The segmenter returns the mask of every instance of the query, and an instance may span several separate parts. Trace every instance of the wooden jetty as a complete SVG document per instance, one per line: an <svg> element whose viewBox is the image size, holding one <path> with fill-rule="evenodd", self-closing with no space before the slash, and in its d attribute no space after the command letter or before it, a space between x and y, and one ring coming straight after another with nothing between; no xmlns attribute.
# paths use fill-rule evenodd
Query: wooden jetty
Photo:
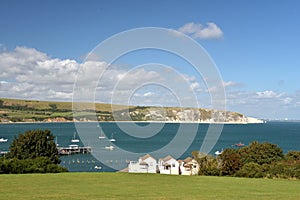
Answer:
<svg viewBox="0 0 300 200"><path fill-rule="evenodd" d="M75 144L73 144L66 147L57 147L58 151L58 154L61 155L65 155L80 154L84 154L91 153L92 151L92 147L87 146L81 147ZM8 151L0 151L0 156L2 156L8 153Z"/></svg>
<svg viewBox="0 0 300 200"><path fill-rule="evenodd" d="M57 147L58 150L58 154L61 155L67 155L78 154L82 154L91 153L92 152L92 148L88 146L84 147L81 147L75 144L72 144L67 147Z"/></svg>

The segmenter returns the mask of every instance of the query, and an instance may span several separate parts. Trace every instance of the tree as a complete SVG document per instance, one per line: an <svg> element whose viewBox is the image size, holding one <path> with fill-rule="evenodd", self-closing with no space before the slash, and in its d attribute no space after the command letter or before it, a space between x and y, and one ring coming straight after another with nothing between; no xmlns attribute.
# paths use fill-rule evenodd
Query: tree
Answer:
<svg viewBox="0 0 300 200"><path fill-rule="evenodd" d="M265 176L266 175L264 171L266 170L263 168L267 168L267 165L260 165L256 163L252 162L251 162L244 165L243 166L240 170L236 172L236 176L242 177L255 178L261 178Z"/></svg>
<svg viewBox="0 0 300 200"><path fill-rule="evenodd" d="M201 175L215 176L219 176L220 175L220 171L218 166L218 162L217 159L210 155L208 155L204 153L196 151L193 151L192 154L193 158L196 160L199 165L199 169L198 174Z"/></svg>
<svg viewBox="0 0 300 200"><path fill-rule="evenodd" d="M266 142L264 143L260 143L256 141L253 142L249 144L251 145L244 147L238 150L238 151L241 156L241 160L243 164L249 163L252 162L262 165L263 164L269 164L281 160L284 156L282 149L277 146L277 145Z"/></svg>
<svg viewBox="0 0 300 200"><path fill-rule="evenodd" d="M241 158L240 154L234 149L226 149L218 156L218 160L219 158L221 162L221 171L222 175L232 175L236 172L242 167Z"/></svg>
<svg viewBox="0 0 300 200"><path fill-rule="evenodd" d="M9 152L6 156L6 158L27 159L32 159L40 157L47 157L54 164L59 164L60 160L58 155L58 151L56 145L54 141L54 137L49 130L29 130L15 138L11 145L10 144Z"/></svg>

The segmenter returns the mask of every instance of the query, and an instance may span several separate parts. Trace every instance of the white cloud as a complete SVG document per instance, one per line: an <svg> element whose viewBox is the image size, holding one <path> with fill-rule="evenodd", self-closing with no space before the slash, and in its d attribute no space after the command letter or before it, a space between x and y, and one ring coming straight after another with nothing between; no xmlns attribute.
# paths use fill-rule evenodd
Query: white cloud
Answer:
<svg viewBox="0 0 300 200"><path fill-rule="evenodd" d="M235 82L231 81L229 81L225 82L227 81L223 81L223 86L226 88L233 87L242 86L242 84L240 83Z"/></svg>
<svg viewBox="0 0 300 200"><path fill-rule="evenodd" d="M276 92L271 90L259 91L261 92L249 91L234 90L230 91L227 91L227 107L229 110L233 110L247 115L261 118L272 119L285 119L283 118L299 119L300 117L297 108L300 104L297 104L297 92L293 93Z"/></svg>
<svg viewBox="0 0 300 200"><path fill-rule="evenodd" d="M283 99L284 104L290 104L293 100L293 98L287 97Z"/></svg>
<svg viewBox="0 0 300 200"><path fill-rule="evenodd" d="M85 98L89 100L92 95L98 101L110 103L112 96L115 96L114 103L128 103L128 95L134 95L133 90L142 87L144 83L162 83L161 87L169 87L178 88L183 87L183 84L178 85L175 79L181 76L180 74L168 80L170 72L156 71L150 67L148 69L144 68L134 68L130 70L121 66L111 66L108 68L107 63L98 61L86 61L83 63L78 63L76 60L52 58L46 54L32 48L22 47L17 47L11 51L0 52L0 97L33 99L42 100L61 100L72 101L73 88L75 81L83 90L79 92L79 98ZM147 101L159 101L153 97L160 92L154 89L149 91L144 91L142 97L148 98ZM160 95L162 101L168 102L164 95ZM194 78L189 79L194 80Z"/></svg>
<svg viewBox="0 0 300 200"><path fill-rule="evenodd" d="M203 25L199 23L195 23L192 22L188 23L179 28L178 31L186 34L196 39L198 38L203 39L218 39L222 37L223 36L223 32L222 31L216 24L212 22L206 23L206 26Z"/></svg>
<svg viewBox="0 0 300 200"><path fill-rule="evenodd" d="M190 88L193 90L199 89L200 88L200 84L198 82L194 82L190 84Z"/></svg>
<svg viewBox="0 0 300 200"><path fill-rule="evenodd" d="M146 97L153 96L155 94L152 92L146 92L148 93L144 93L143 96Z"/></svg>
<svg viewBox="0 0 300 200"><path fill-rule="evenodd" d="M266 91L258 92L256 92L257 98L266 99L273 98L277 98L282 96L282 93L279 94L273 91L267 90Z"/></svg>
<svg viewBox="0 0 300 200"><path fill-rule="evenodd" d="M79 83L86 87L97 86L89 91L83 91L79 94L83 97L89 96L88 92L95 93L96 101L111 103L112 96L116 97L113 103L126 104L129 102L136 105L141 105L184 106L195 105L195 100L192 95L195 94L201 107L208 107L211 105L209 93L218 93L222 87L212 87L208 89L204 82L208 80L199 80L196 75L176 73L171 70L156 70L150 66L149 68L135 68L128 70L128 66L124 68L117 66L108 67L105 62L94 61L90 60L80 64L76 60L52 58L46 54L35 49L23 47L17 47L13 50L0 52L0 97L46 100L62 100L71 101L72 99L74 82L78 76L82 78ZM299 116L298 111L300 104L300 91L296 91L295 94L280 92L274 90L254 91L246 91L242 84L231 81L223 81L223 86L226 90L227 108L229 110L240 112L249 116L268 118L274 118ZM155 83L151 86L146 84Z"/></svg>
<svg viewBox="0 0 300 200"><path fill-rule="evenodd" d="M70 99L70 96L62 95L58 95L61 94L71 92L79 65L76 61L67 59L66 60L54 59L51 58L44 53L32 48L22 47L17 47L11 51L5 51L0 53L0 72L1 88L0 95L3 97L22 98L39 99L51 99L53 98L59 100L66 99ZM57 95L53 94L57 92Z"/></svg>

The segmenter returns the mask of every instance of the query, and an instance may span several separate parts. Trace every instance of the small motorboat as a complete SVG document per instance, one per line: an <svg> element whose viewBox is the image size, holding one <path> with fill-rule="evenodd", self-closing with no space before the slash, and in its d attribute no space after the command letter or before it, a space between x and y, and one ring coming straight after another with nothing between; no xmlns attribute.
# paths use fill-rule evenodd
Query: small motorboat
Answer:
<svg viewBox="0 0 300 200"><path fill-rule="evenodd" d="M103 168L100 166L95 166L94 169L101 170Z"/></svg>
<svg viewBox="0 0 300 200"><path fill-rule="evenodd" d="M223 149L222 151L217 150L214 154L218 156L219 155L223 153Z"/></svg>
<svg viewBox="0 0 300 200"><path fill-rule="evenodd" d="M110 146L106 146L105 149L110 150L114 150L115 147L111 145Z"/></svg>
<svg viewBox="0 0 300 200"><path fill-rule="evenodd" d="M1 138L0 137L0 142L7 142L8 140L9 139Z"/></svg>
<svg viewBox="0 0 300 200"><path fill-rule="evenodd" d="M242 147L246 145L244 144L240 142L241 143L237 143L233 145L237 147Z"/></svg>

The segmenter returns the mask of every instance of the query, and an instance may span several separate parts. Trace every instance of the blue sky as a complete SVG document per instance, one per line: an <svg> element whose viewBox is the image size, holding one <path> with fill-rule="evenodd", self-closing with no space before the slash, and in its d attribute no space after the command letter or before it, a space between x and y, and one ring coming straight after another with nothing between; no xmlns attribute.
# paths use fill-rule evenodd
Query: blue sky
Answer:
<svg viewBox="0 0 300 200"><path fill-rule="evenodd" d="M195 39L209 54L217 66L226 85L227 103L228 110L238 111L250 116L275 119L300 119L300 86L299 82L300 62L299 58L300 50L300 16L299 12L300 4L298 0L278 1L265 0L261 1L224 1L218 0L208 1L100 1L24 1L4 0L0 2L0 87L0 96L5 97L57 100L69 100L71 96L71 82L65 77L79 67L84 61L85 56L102 41L113 35L129 29L144 27L160 27L178 30L184 30L185 25L192 23L196 26L201 24L203 29L208 27L208 23L212 23L218 27L222 33L217 36L197 37L188 32L184 32ZM169 55L163 53L153 52L143 52L120 60L116 64L118 70L112 71L115 76L126 71L129 66L151 61L150 57L155 57L154 61L167 60L167 65L177 66L182 74L190 77L194 74L185 63ZM52 74L43 65L31 66L38 61L46 63L49 69L55 69L58 85L45 84L40 81L32 81L42 73ZM52 77L43 75L44 82L56 80ZM148 91L144 90L144 94L154 93L149 86ZM154 102L146 95L149 104L158 105ZM26 66L30 66L31 73L25 73ZM201 80L192 82L201 85ZM61 78L58 74L65 74ZM28 59L31 54L32 60Z"/></svg>

